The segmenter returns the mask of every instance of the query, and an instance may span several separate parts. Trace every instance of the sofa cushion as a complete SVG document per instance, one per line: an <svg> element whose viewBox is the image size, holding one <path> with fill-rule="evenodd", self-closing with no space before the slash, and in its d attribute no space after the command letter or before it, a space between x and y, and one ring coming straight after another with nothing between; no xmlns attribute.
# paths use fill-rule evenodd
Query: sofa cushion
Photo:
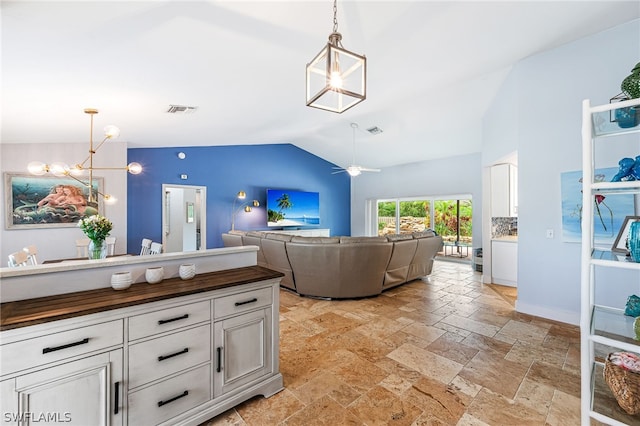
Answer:
<svg viewBox="0 0 640 426"><path fill-rule="evenodd" d="M253 237L264 238L267 234L266 232L260 231L247 231L245 235Z"/></svg>
<svg viewBox="0 0 640 426"><path fill-rule="evenodd" d="M387 240L391 242L398 241L410 240L414 239L412 235L410 234L388 234L385 236Z"/></svg>
<svg viewBox="0 0 640 426"><path fill-rule="evenodd" d="M315 244L313 243L322 244L335 244L340 242L340 237L313 237L297 236L293 236L291 240L292 243L298 243Z"/></svg>
<svg viewBox="0 0 640 426"><path fill-rule="evenodd" d="M426 229L426 230L419 232L415 232L411 234L413 237L414 238L425 238L437 236L436 235L434 231L430 229Z"/></svg>
<svg viewBox="0 0 640 426"><path fill-rule="evenodd" d="M377 237L373 236L369 237L364 236L356 237L344 236L340 236L340 244L361 243L388 243L386 237Z"/></svg>
<svg viewBox="0 0 640 426"><path fill-rule="evenodd" d="M275 233L267 233L265 238L270 240L274 240L287 242L291 241L291 240L293 236L292 235Z"/></svg>
<svg viewBox="0 0 640 426"><path fill-rule="evenodd" d="M237 235L245 235L246 233L246 231L238 230L232 230L228 231L228 234Z"/></svg>

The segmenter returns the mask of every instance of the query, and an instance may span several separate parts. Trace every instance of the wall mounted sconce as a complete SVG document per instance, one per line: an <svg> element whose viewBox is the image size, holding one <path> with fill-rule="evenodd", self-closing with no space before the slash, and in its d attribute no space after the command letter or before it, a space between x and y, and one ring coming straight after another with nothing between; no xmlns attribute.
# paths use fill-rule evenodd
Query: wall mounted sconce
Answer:
<svg viewBox="0 0 640 426"><path fill-rule="evenodd" d="M245 191L239 191L236 196L233 203L232 214L232 223L231 230L235 230L235 218L238 213L242 210L247 213L252 211L252 207L259 207L260 205L258 201L254 199L250 202L244 202L246 195ZM236 204L238 200L240 200L240 204L236 209Z"/></svg>

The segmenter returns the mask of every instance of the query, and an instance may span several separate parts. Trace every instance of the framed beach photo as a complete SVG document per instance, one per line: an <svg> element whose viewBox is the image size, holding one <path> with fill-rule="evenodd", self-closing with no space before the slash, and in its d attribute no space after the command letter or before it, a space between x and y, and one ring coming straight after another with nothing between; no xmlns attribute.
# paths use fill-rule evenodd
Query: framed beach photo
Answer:
<svg viewBox="0 0 640 426"><path fill-rule="evenodd" d="M640 220L640 216L626 216L620 229L612 247L612 252L619 252L624 253L628 255L629 251L626 246L627 237L628 237L631 224L632 223Z"/></svg>
<svg viewBox="0 0 640 426"><path fill-rule="evenodd" d="M96 203L89 203L89 187L68 177L44 176L37 176L21 173L4 173L5 203L5 229L26 229L60 227L76 227L78 221L84 217L96 214L104 210L102 197L98 197L98 191L103 193L103 178L94 178L92 188L95 199L100 200Z"/></svg>

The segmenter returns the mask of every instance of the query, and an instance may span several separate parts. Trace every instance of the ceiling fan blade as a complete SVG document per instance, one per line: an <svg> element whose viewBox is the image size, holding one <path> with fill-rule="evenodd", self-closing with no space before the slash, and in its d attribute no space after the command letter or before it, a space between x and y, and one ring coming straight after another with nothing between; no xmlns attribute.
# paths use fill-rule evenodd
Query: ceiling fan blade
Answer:
<svg viewBox="0 0 640 426"><path fill-rule="evenodd" d="M368 168L360 167L360 170L366 172L379 172L382 170L380 169Z"/></svg>
<svg viewBox="0 0 640 426"><path fill-rule="evenodd" d="M331 173L332 174L336 174L346 172L346 170L342 169L341 170L337 170Z"/></svg>

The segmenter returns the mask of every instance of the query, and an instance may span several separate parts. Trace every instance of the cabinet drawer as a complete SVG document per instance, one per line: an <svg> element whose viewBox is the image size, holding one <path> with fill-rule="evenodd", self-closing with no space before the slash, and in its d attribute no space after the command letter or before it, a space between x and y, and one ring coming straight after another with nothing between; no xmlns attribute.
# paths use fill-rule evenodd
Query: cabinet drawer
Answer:
<svg viewBox="0 0 640 426"><path fill-rule="evenodd" d="M128 394L128 425L149 425L161 423L175 416L211 399L211 378L210 365L205 365L173 378L158 383L152 386Z"/></svg>
<svg viewBox="0 0 640 426"><path fill-rule="evenodd" d="M133 388L149 382L191 367L211 359L211 334L210 323L205 325L143 342L131 345L129 349L129 387Z"/></svg>
<svg viewBox="0 0 640 426"><path fill-rule="evenodd" d="M3 375L22 370L54 362L78 355L121 344L123 343L123 323L121 319L100 324L68 330L0 346L0 356Z"/></svg>
<svg viewBox="0 0 640 426"><path fill-rule="evenodd" d="M205 321L210 320L210 301L200 302L138 315L130 318L129 323L129 340L135 340L144 337L190 325Z"/></svg>
<svg viewBox="0 0 640 426"><path fill-rule="evenodd" d="M240 293L214 299L214 316L216 319L228 316L233 314L240 313L262 307L268 306L272 304L272 288L265 288L256 290Z"/></svg>

